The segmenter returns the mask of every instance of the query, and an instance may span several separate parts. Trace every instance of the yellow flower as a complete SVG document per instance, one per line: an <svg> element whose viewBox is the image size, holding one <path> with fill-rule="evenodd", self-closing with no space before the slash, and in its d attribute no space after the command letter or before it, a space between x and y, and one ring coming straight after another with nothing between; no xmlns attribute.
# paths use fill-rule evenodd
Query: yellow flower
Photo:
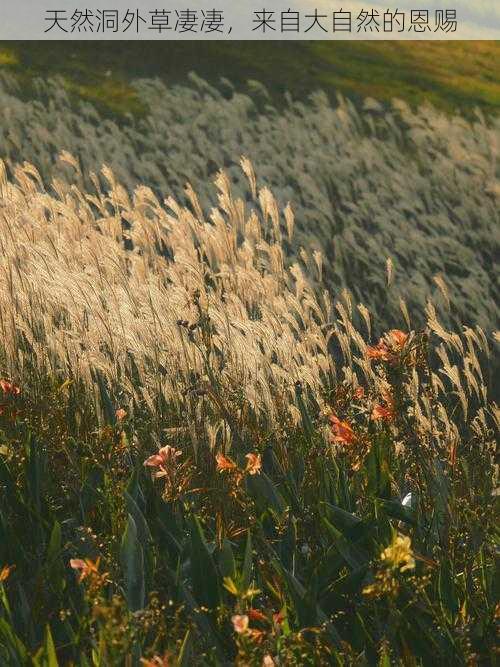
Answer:
<svg viewBox="0 0 500 667"><path fill-rule="evenodd" d="M392 544L387 547L381 554L381 560L385 562L391 569L398 569L402 572L415 568L415 560L411 548L411 542L410 537L397 534L394 538Z"/></svg>

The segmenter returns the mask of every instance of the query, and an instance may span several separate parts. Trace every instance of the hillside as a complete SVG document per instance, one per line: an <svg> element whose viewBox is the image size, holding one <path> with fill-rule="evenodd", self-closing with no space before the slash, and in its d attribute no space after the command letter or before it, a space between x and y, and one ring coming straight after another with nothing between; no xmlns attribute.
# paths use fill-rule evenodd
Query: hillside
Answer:
<svg viewBox="0 0 500 667"><path fill-rule="evenodd" d="M448 112L460 111L469 115L477 105L484 111L497 114L500 107L500 76L494 64L500 57L500 45L496 42L323 42L190 42L179 43L129 42L51 42L49 49L44 42L0 42L0 68L13 73L27 94L35 77L61 75L67 88L73 95L91 101L105 111L120 115L131 112L137 115L146 112L144 104L130 84L134 78L158 76L166 83L182 83L191 69L211 83L217 83L223 76L242 88L250 78L261 82L270 90L274 103L279 102L287 89L298 99L321 87L333 98L338 91L358 100L368 96L387 102L396 96L415 107L425 100Z"/></svg>

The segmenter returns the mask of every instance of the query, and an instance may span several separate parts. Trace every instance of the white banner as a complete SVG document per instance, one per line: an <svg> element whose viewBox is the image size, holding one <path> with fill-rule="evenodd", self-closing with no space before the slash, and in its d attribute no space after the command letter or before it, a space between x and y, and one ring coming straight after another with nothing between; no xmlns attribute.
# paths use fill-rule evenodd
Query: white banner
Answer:
<svg viewBox="0 0 500 667"><path fill-rule="evenodd" d="M0 0L0 40L286 40L459 40L498 39L500 35L500 2L493 0L400 0L396 3L379 0L366 3L356 0L297 0L293 2L268 0L136 0L100 0Z"/></svg>

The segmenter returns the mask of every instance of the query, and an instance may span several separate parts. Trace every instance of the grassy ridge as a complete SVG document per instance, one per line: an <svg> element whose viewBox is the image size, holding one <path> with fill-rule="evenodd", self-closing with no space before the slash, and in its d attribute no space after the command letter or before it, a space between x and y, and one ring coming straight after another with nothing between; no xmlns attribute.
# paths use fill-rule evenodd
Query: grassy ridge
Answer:
<svg viewBox="0 0 500 667"><path fill-rule="evenodd" d="M415 106L427 100L443 110L470 113L476 105L488 112L497 113L500 108L500 77L494 63L499 61L500 45L496 42L351 42L204 42L189 41L181 43L127 42L91 42L5 42L0 44L0 65L15 74L23 87L28 88L33 77L58 74L63 76L69 91L100 106L102 110L117 114L128 112L141 115L146 109L130 85L132 78L158 76L168 83L184 82L189 71L193 70L214 84L223 75L240 87L249 79L261 81L270 91L276 103L288 89L297 99L321 87L332 96L338 91L360 100L369 95L385 102L397 96Z"/></svg>

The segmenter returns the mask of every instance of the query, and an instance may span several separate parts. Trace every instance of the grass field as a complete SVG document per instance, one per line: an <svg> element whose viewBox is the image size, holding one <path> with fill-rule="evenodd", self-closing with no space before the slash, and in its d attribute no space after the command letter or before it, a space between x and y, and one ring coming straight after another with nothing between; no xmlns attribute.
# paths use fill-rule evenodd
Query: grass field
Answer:
<svg viewBox="0 0 500 667"><path fill-rule="evenodd" d="M1 44L0 63L10 75L0 78L0 667L481 667L498 663L498 440L500 417L498 402L498 219L500 187L496 149L500 136L498 77L492 66L497 44L328 44L258 45L219 44L152 47L148 44L109 46ZM304 97L318 86L349 98ZM227 76L220 89L187 74L193 68L212 82Z"/></svg>
<svg viewBox="0 0 500 667"><path fill-rule="evenodd" d="M189 209L169 199L164 207L146 186L137 190L132 201L107 169L108 193L88 196L76 186L48 195L30 164L16 171L15 182L1 169L0 262L0 664L12 667L216 666L269 667L487 665L495 662L495 618L498 612L494 559L498 541L495 451L500 416L484 382L493 337L476 327L447 332L429 303L425 330L389 330L379 339L370 334L372 317L362 308L364 324L358 331L350 318L356 306L346 294L334 302L314 290L306 265L282 266L285 247L294 227L290 209L280 215L270 190L256 191L252 166L243 161L253 205L234 198L227 177L218 176L219 206L209 219L191 190Z"/></svg>

